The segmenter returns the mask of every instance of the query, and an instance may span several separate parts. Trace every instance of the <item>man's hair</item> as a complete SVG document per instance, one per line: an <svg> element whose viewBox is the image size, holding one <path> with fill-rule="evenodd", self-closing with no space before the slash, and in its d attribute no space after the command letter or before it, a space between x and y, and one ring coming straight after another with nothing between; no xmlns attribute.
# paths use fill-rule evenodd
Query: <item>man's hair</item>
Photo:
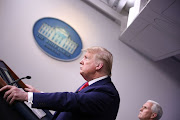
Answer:
<svg viewBox="0 0 180 120"><path fill-rule="evenodd" d="M153 104L151 108L152 112L157 114L157 118L156 116L155 120L159 120L162 116L163 112L162 108L159 103L156 102L152 100L148 100L147 102L151 102Z"/></svg>
<svg viewBox="0 0 180 120"><path fill-rule="evenodd" d="M91 47L84 50L95 55L95 59L99 60L103 62L104 71L107 75L111 76L112 65L113 61L113 57L111 53L106 49L102 47L98 47L94 46L96 47Z"/></svg>

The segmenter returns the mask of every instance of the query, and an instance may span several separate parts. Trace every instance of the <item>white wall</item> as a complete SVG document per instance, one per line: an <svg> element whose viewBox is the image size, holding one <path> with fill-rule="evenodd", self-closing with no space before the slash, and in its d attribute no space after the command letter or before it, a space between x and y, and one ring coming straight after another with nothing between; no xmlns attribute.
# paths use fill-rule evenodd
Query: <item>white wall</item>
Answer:
<svg viewBox="0 0 180 120"><path fill-rule="evenodd" d="M161 120L180 120L179 114L180 100L180 77L179 73L180 69L180 64L170 59L162 60L164 61L154 62L142 56L118 40L120 33L120 28L117 24L83 2L79 0L4 0L0 0L0 59L4 60L19 77L23 77L27 75L33 76L31 80L24 80L24 82L46 92L63 91L75 91L84 81L79 72L79 62L83 56L72 62L62 62L49 57L40 50L35 41L32 33L32 29L35 22L42 17L54 17L64 21L73 27L79 34L83 42L84 49L91 46L102 46L110 50L114 56L114 61L112 75L113 73L112 80L116 86L120 94L121 99L121 103L118 115L116 120L138 120L137 116L139 112L139 108L149 99L153 99L161 104L164 110L164 114Z"/></svg>

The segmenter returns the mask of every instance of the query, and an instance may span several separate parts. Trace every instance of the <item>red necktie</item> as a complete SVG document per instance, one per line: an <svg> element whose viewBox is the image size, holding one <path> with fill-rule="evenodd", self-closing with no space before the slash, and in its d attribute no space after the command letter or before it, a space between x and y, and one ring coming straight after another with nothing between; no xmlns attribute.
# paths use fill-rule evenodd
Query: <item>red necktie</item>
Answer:
<svg viewBox="0 0 180 120"><path fill-rule="evenodd" d="M87 81L78 91L79 91L88 86L89 86Z"/></svg>

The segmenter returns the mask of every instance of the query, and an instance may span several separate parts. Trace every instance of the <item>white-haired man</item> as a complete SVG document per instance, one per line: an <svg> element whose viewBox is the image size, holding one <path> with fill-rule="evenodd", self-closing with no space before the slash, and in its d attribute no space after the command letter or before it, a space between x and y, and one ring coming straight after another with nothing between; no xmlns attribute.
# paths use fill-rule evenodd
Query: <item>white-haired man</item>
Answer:
<svg viewBox="0 0 180 120"><path fill-rule="evenodd" d="M152 100L148 100L142 107L140 110L138 117L140 120L159 120L161 117L163 113L162 108L159 104L159 103L156 102Z"/></svg>

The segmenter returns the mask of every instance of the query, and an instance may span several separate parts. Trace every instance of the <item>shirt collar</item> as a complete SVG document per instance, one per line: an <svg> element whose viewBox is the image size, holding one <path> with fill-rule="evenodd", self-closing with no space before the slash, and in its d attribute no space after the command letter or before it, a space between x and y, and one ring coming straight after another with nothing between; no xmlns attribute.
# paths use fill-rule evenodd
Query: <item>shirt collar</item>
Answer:
<svg viewBox="0 0 180 120"><path fill-rule="evenodd" d="M87 83L90 85L98 81L108 77L108 75L106 75L101 77L100 77L92 80Z"/></svg>

